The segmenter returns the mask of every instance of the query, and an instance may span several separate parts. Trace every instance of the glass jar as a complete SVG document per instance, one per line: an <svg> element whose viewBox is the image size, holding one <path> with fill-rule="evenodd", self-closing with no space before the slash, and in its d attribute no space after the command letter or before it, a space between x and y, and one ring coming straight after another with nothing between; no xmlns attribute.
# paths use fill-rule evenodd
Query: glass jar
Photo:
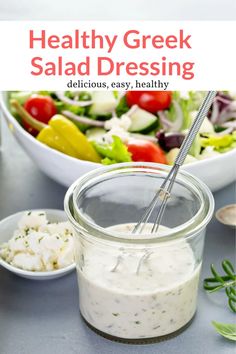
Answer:
<svg viewBox="0 0 236 354"><path fill-rule="evenodd" d="M111 339L126 342L144 343L159 340L178 333L189 324L195 313L196 309L199 276L201 267L206 224L211 220L214 208L214 199L209 189L198 179L183 171L179 172L166 208L162 221L162 225L156 234L151 234L149 224L142 234L132 234L133 227L140 219L170 169L168 166L149 163L126 163L97 169L77 180L69 189L65 198L65 211L76 232L76 256L80 310L83 318L90 327L100 334ZM151 218L150 225L155 220Z"/></svg>

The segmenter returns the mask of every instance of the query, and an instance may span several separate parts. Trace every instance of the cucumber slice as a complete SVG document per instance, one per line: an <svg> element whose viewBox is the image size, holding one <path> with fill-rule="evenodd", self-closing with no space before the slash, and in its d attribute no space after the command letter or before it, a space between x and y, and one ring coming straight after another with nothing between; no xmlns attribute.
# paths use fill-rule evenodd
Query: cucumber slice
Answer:
<svg viewBox="0 0 236 354"><path fill-rule="evenodd" d="M86 136L89 141L97 141L101 140L101 139L106 132L106 130L102 128L91 128L86 131Z"/></svg>
<svg viewBox="0 0 236 354"><path fill-rule="evenodd" d="M147 133L149 132L158 126L158 120L157 116L138 107L134 108L133 106L131 110L132 111L126 113L130 118L132 123L129 129L130 132L143 133Z"/></svg>
<svg viewBox="0 0 236 354"><path fill-rule="evenodd" d="M112 112L116 107L117 103L117 101L112 91L94 91L92 95L93 104L91 106L89 110L89 115L103 116L108 114Z"/></svg>
<svg viewBox="0 0 236 354"><path fill-rule="evenodd" d="M207 133L214 134L215 132L213 124L212 124L208 118L209 117L205 117L205 119L203 121L199 130L199 133ZM198 112L197 111L193 111L190 113L191 121L189 125L189 127L196 117Z"/></svg>
<svg viewBox="0 0 236 354"><path fill-rule="evenodd" d="M198 133L195 138L193 142L189 151L189 155L190 155L197 158L200 154L201 150L201 141L200 134ZM186 130L181 132L186 135L187 135L188 131L189 130Z"/></svg>
<svg viewBox="0 0 236 354"><path fill-rule="evenodd" d="M174 148L172 149L166 154L166 158L169 165L173 165L178 154L180 149L178 148ZM188 154L185 159L184 164L189 164L187 163L196 162L197 160L197 159L191 155Z"/></svg>
<svg viewBox="0 0 236 354"><path fill-rule="evenodd" d="M198 133L195 138L189 151L189 154L192 155L192 156L197 158L199 156L201 149L201 141L199 133Z"/></svg>

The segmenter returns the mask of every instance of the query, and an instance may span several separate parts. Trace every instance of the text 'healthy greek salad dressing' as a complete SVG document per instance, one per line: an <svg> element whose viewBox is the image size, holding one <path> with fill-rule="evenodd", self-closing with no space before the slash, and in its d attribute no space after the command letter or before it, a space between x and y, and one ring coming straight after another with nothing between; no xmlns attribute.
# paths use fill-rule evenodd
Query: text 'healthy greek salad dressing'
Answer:
<svg viewBox="0 0 236 354"><path fill-rule="evenodd" d="M200 269L200 265L196 266L193 252L186 240L179 240L175 242L165 242L154 247L142 248L123 249L122 247L118 249L99 247L88 244L84 245L84 258L82 263L78 268L78 272L80 296L80 307L83 317L95 328L110 335L121 338L132 339L157 337L174 332L188 323L193 316L196 308L197 292ZM110 226L109 231L124 233L130 232L134 225L129 224Z"/></svg>

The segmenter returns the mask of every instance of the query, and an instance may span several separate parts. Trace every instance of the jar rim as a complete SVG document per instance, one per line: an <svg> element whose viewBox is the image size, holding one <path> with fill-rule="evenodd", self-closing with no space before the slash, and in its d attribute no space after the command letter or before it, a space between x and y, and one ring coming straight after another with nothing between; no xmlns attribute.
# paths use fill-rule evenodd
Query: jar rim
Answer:
<svg viewBox="0 0 236 354"><path fill-rule="evenodd" d="M100 176L110 174L112 176L120 171L125 171L132 170L132 172L144 170L154 171L157 170L168 173L171 168L171 166L161 164L145 162L132 162L130 163L121 163L103 167L93 170L79 178L71 185L66 193L64 201L64 208L68 218L75 228L81 231L83 231L101 240L113 241L117 243L146 244L169 241L174 239L183 238L188 239L206 226L212 217L214 209L214 199L212 194L208 187L198 178L185 171L181 170L178 173L178 179L193 192L198 194L203 202L196 214L186 222L168 230L168 234L164 233L155 237L148 238L149 234L142 234L146 238L138 239L134 237L130 238L124 237L124 235L114 231L110 232L109 229L102 227L91 221L82 214L75 200L85 184L95 179ZM77 217L77 218L81 223L77 221L71 211L71 200Z"/></svg>

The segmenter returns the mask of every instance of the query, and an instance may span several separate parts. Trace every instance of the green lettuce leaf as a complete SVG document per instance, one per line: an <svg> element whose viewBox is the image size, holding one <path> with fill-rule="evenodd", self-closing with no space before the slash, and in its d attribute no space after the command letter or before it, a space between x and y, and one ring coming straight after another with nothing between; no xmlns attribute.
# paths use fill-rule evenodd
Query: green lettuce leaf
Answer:
<svg viewBox="0 0 236 354"><path fill-rule="evenodd" d="M118 117L122 116L124 114L128 111L129 111L130 108L127 103L126 96L124 95L120 100L116 108L116 113Z"/></svg>
<svg viewBox="0 0 236 354"><path fill-rule="evenodd" d="M188 109L191 111L199 110L201 104L205 97L207 92L205 91L188 91L189 96L188 105Z"/></svg>
<svg viewBox="0 0 236 354"><path fill-rule="evenodd" d="M9 97L10 99L14 99L18 101L22 106L26 101L33 93L32 91L12 91L11 93L10 91Z"/></svg>
<svg viewBox="0 0 236 354"><path fill-rule="evenodd" d="M172 99L175 100L178 105L179 105L182 112L182 125L180 131L186 130L187 129L191 126L192 122L192 112L194 111L198 111L200 106L202 102L205 97L206 93L205 91L187 91L186 93L186 97L182 96L180 91L174 91L172 95ZM170 110L165 111L167 116L170 121L174 122L176 118L177 113L174 105L172 101L172 103L169 109Z"/></svg>
<svg viewBox="0 0 236 354"><path fill-rule="evenodd" d="M132 161L131 156L125 144L123 144L123 143L119 137L115 136L113 136L113 141L111 144L96 142L94 140L93 144L96 150L103 158L102 163L106 165L123 162L128 162Z"/></svg>

